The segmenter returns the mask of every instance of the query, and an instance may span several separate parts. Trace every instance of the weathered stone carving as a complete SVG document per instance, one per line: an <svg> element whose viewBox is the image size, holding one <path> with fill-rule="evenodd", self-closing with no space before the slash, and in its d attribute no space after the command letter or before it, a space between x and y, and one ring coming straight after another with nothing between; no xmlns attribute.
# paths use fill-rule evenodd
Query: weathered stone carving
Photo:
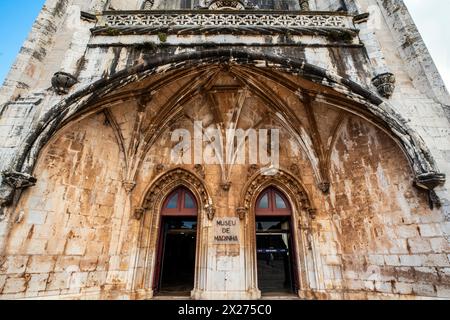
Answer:
<svg viewBox="0 0 450 320"><path fill-rule="evenodd" d="M244 220L246 216L248 213L248 209L244 207L238 207L236 210L237 216L238 216L240 220Z"/></svg>
<svg viewBox="0 0 450 320"><path fill-rule="evenodd" d="M154 0L148 0L144 1L144 2L142 6L142 10L149 10L153 9L154 4Z"/></svg>
<svg viewBox="0 0 450 320"><path fill-rule="evenodd" d="M231 189L231 187L232 183L228 181L226 182L221 183L221 185L220 185L223 190L227 192Z"/></svg>
<svg viewBox="0 0 450 320"><path fill-rule="evenodd" d="M10 171L8 172L4 172L2 173L3 181L8 185L15 189L22 189L30 187L35 185L37 181L37 179L28 174L18 172L14 171Z"/></svg>
<svg viewBox="0 0 450 320"><path fill-rule="evenodd" d="M436 173L430 173L426 174L420 175L416 177L415 184L418 188L428 191L429 204L431 209L440 208L442 204L440 199L434 190L437 187L445 184L446 178L446 174Z"/></svg>
<svg viewBox="0 0 450 320"><path fill-rule="evenodd" d="M208 218L211 222L214 218L216 213L216 209L212 206L214 205L209 204L205 206L205 210Z"/></svg>
<svg viewBox="0 0 450 320"><path fill-rule="evenodd" d="M52 79L52 86L55 92L60 95L67 94L70 88L74 86L78 81L77 80L73 75L63 72L58 72L56 73L55 73Z"/></svg>
<svg viewBox="0 0 450 320"><path fill-rule="evenodd" d="M115 13L109 12L102 17L101 24L91 30L94 35L149 34L157 34L161 32L169 34L201 34L213 32L217 33L274 34L285 33L301 35L306 34L328 36L347 39L357 36L352 19L346 15L307 14L293 13L262 13L254 10L233 12L227 11L208 14L202 11L176 14L156 12L134 13Z"/></svg>
<svg viewBox="0 0 450 320"><path fill-rule="evenodd" d="M245 4L243 1L237 0L211 0L208 6L208 9L213 10L244 10L245 8Z"/></svg>
<svg viewBox="0 0 450 320"><path fill-rule="evenodd" d="M203 179L205 179L206 176L204 166L199 164L196 164L194 167L195 172Z"/></svg>
<svg viewBox="0 0 450 320"><path fill-rule="evenodd" d="M377 88L379 94L385 98L389 98L393 95L395 88L396 79L394 74L390 73L385 73L378 75L374 78L372 80L373 85Z"/></svg>
<svg viewBox="0 0 450 320"><path fill-rule="evenodd" d="M321 191L325 194L328 194L330 191L331 184L328 182L320 182L318 186Z"/></svg>
<svg viewBox="0 0 450 320"><path fill-rule="evenodd" d="M154 210L158 210L158 205L161 205L165 198L172 190L178 186L186 186L196 195L200 198L200 202L205 206L208 214L214 215L215 212L211 199L203 183L195 174L183 169L175 169L168 172L161 177L155 182L152 185L151 189L149 190L145 199L143 207Z"/></svg>
<svg viewBox="0 0 450 320"><path fill-rule="evenodd" d="M139 207L137 208L135 208L134 213L134 218L137 220L141 220L145 212L145 208Z"/></svg>
<svg viewBox="0 0 450 320"><path fill-rule="evenodd" d="M304 11L309 11L310 9L309 4L309 0L300 0L299 2L301 10Z"/></svg>
<svg viewBox="0 0 450 320"><path fill-rule="evenodd" d="M123 184L123 186L127 193L129 194L133 191L136 186L136 182L134 181L124 181Z"/></svg>

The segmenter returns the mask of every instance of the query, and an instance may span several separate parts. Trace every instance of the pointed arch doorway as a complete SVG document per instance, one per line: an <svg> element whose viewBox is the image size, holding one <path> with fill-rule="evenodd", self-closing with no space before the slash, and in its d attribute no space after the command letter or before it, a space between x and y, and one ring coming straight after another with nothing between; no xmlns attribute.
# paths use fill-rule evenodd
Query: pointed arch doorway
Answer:
<svg viewBox="0 0 450 320"><path fill-rule="evenodd" d="M181 187L172 192L165 201L161 213L161 223L154 283L154 293L162 295L189 295L194 288L197 246L198 214L198 206L194 196L187 188Z"/></svg>
<svg viewBox="0 0 450 320"><path fill-rule="evenodd" d="M291 206L285 195L276 188L270 187L263 191L257 199L255 211L256 227L257 272L258 276L258 287L262 294L294 294L299 288L296 269L295 248L292 230L292 211Z"/></svg>

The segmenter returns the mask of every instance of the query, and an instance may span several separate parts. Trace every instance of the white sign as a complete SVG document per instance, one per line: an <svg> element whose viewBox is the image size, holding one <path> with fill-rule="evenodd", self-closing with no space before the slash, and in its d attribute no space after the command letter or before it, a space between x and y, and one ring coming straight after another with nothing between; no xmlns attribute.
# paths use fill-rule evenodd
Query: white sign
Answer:
<svg viewBox="0 0 450 320"><path fill-rule="evenodd" d="M239 240L240 222L239 218L216 218L214 221L214 244L239 244Z"/></svg>

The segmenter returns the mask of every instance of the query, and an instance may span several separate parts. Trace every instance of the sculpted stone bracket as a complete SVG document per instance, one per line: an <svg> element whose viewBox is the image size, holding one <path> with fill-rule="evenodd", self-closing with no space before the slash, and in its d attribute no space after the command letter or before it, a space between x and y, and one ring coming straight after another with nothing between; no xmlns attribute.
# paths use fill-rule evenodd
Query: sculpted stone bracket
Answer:
<svg viewBox="0 0 450 320"><path fill-rule="evenodd" d="M54 90L57 94L62 95L66 94L68 93L70 88L74 86L78 81L73 75L63 72L58 72L54 74L54 75L51 82Z"/></svg>
<svg viewBox="0 0 450 320"><path fill-rule="evenodd" d="M415 182L415 186L423 190L428 191L428 194L430 209L436 208L440 208L442 204L438 196L434 190L437 187L445 184L446 180L446 174L436 173L428 173L417 176Z"/></svg>
<svg viewBox="0 0 450 320"><path fill-rule="evenodd" d="M36 184L37 180L37 179L28 174L14 171L9 171L11 172L3 172L2 175L3 181L8 185L15 189L22 189L34 186Z"/></svg>
<svg viewBox="0 0 450 320"><path fill-rule="evenodd" d="M377 89L378 93L382 96L388 99L389 98L393 95L395 88L396 79L394 74L390 73L384 73L378 75L372 79L373 86L374 85Z"/></svg>
<svg viewBox="0 0 450 320"><path fill-rule="evenodd" d="M2 182L0 186L0 205L1 209L0 214L1 216L4 212L4 208L12 204L15 195L17 190L21 190L36 185L37 179L32 176L28 174L14 171L3 171L2 174Z"/></svg>

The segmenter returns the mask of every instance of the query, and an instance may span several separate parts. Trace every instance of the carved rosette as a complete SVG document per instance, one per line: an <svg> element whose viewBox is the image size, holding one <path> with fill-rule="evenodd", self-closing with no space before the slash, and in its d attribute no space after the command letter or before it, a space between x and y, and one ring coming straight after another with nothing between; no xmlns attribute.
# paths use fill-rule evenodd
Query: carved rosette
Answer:
<svg viewBox="0 0 450 320"><path fill-rule="evenodd" d="M372 80L373 85L377 88L378 93L382 96L386 98L390 98L393 95L395 88L396 79L394 74L390 73L384 73L379 75L378 75L374 78Z"/></svg>

